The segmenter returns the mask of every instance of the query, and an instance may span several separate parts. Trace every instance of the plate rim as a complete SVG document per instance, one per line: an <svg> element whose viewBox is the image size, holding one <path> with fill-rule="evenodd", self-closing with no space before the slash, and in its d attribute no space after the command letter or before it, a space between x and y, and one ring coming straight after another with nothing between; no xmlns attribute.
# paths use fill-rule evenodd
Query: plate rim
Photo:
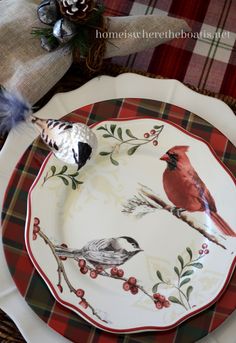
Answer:
<svg viewBox="0 0 236 343"><path fill-rule="evenodd" d="M27 199L27 211L24 234L26 247L28 254L36 269L46 284L49 290L56 300L62 305L74 311L78 315L94 326L107 332L116 333L133 333L151 331L167 331L176 327L188 319L205 310L214 304L223 294L230 280L236 266L236 255L232 262L224 283L218 294L207 304L184 316L179 319L172 324L167 326L148 326L134 327L126 329L115 329L101 324L89 315L83 312L83 310L76 306L60 298L60 295L47 276L46 276L33 255L30 244L31 241L29 235L30 231L31 205L31 194L36 186L50 158L54 154L50 152L43 162L38 174L30 188ZM209 142L202 138L188 131L179 125L167 119L150 117L151 116L141 116L139 117L115 118L109 118L92 124L89 128L94 128L102 124L102 123L111 121L116 122L136 121L146 119L167 123L191 137L205 144L217 161L224 169L236 186L236 179L232 173L219 158ZM83 109L84 106L79 109Z"/></svg>

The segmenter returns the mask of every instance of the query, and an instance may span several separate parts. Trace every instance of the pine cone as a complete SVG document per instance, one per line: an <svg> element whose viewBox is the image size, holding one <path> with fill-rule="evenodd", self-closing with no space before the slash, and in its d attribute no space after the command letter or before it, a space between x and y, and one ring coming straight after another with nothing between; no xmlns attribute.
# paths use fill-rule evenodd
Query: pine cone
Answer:
<svg viewBox="0 0 236 343"><path fill-rule="evenodd" d="M63 16L69 19L69 20L77 22L82 21L86 21L90 15L90 13L93 9L95 6L94 0L59 0L60 10Z"/></svg>

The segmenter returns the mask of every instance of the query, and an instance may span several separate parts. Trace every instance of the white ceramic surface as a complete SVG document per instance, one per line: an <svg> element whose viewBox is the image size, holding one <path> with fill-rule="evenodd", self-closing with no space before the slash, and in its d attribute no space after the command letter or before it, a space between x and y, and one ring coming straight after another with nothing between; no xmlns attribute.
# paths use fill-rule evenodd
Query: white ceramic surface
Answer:
<svg viewBox="0 0 236 343"><path fill-rule="evenodd" d="M92 128L98 139L98 155L77 174L75 169L64 166L51 155L43 165L36 180L31 189L28 201L28 212L26 224L26 242L29 255L41 275L58 301L73 310L98 327L113 332L132 332L148 330L161 330L174 327L184 320L211 305L222 293L227 284L235 266L236 238L236 214L232 205L236 202L236 190L234 178L219 161L205 143L168 122L148 118L122 121L107 121L97 124ZM180 201L189 206L189 210L179 218L161 207L153 208L157 204L144 194L156 195L168 205L174 207L167 189L182 180L188 189L178 189ZM47 235L54 249L59 249L60 244L66 244L65 255L69 257L66 261L60 261L61 267L52 250L40 232ZM170 151L169 156L176 155L168 164L160 158ZM219 218L218 225L213 220L215 216L224 218L230 228ZM207 209L194 210L196 202ZM41 224L34 226L34 218L39 218ZM203 229L204 234L191 227L192 223L197 228ZM85 268L78 267L78 263L86 264ZM103 271L96 272L96 268L103 267ZM205 214L210 206L210 215ZM164 180L165 170L169 173ZM211 235L210 239L205 238L207 234ZM67 249L78 250L73 253ZM191 224L184 222L185 217ZM64 271L58 274L60 267ZM193 175L193 168L198 174ZM75 294L79 288L80 295Z"/></svg>
<svg viewBox="0 0 236 343"><path fill-rule="evenodd" d="M220 130L236 145L236 139L235 135L236 127L236 119L234 114L226 104L219 100L198 94L192 91L176 80L153 80L141 76L130 74L124 74L115 78L104 76L96 78L77 90L68 93L56 94L44 108L37 112L37 116L44 118L48 118L50 113L51 118L59 118L77 108L98 101L124 97L142 97L171 103L189 110L210 122ZM30 309L26 302L22 300L11 277L6 264L3 253L2 245L0 245L0 261L1 265L0 284L0 307L13 318L27 342L40 342L44 340L48 342L67 342L67 340L50 329L43 322L38 320L38 316ZM0 152L0 161L1 165L0 174L0 206L2 206L3 196L14 167L21 156L28 146L36 138L37 134L32 128L25 124L20 124L10 133L6 142L3 148ZM224 342L231 343L235 343L235 331L236 313L233 313L219 328L200 341L202 342L220 343Z"/></svg>

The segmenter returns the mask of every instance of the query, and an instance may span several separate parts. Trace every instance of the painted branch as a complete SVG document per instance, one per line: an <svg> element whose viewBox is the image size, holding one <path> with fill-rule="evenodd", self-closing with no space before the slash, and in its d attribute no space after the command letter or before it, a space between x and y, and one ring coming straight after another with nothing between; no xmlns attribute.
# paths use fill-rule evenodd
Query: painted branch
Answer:
<svg viewBox="0 0 236 343"><path fill-rule="evenodd" d="M227 249L226 248L224 245L219 242L215 236L210 234L204 229L199 226L195 226L193 222L185 214L181 213L179 216L172 211L172 207L167 204L160 198L157 195L149 193L149 192L143 189L140 190L140 191L142 195L146 197L154 202L159 206L165 210L166 210L180 220L181 220L187 224L192 228L200 233L210 241L223 248L223 249Z"/></svg>
<svg viewBox="0 0 236 343"><path fill-rule="evenodd" d="M55 249L55 247L48 237L40 230L38 233L38 234L45 242L49 247L58 265L58 267L59 281L61 278L61 274L62 274L67 285L70 291L76 294L76 290L72 285L67 275L63 264L59 257L57 255ZM104 322L106 322L105 320L100 317L92 305L85 299L86 303L87 301L88 306L94 315L100 320Z"/></svg>

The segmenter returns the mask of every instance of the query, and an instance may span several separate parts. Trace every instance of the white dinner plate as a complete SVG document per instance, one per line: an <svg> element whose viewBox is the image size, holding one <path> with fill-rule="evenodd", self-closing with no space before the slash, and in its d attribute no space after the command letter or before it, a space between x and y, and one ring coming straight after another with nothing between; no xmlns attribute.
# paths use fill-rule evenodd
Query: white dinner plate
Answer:
<svg viewBox="0 0 236 343"><path fill-rule="evenodd" d="M29 255L38 271L57 300L99 328L113 332L133 332L149 330L164 330L169 329L211 305L223 292L235 267L236 235L236 214L232 205L236 200L235 180L207 144L200 139L168 121L147 118L137 119L130 120L112 120L99 123L92 127L98 138L98 151L96 157L78 172L72 167L64 165L51 154L45 161L31 189L28 199L28 208L26 228L26 244Z"/></svg>

